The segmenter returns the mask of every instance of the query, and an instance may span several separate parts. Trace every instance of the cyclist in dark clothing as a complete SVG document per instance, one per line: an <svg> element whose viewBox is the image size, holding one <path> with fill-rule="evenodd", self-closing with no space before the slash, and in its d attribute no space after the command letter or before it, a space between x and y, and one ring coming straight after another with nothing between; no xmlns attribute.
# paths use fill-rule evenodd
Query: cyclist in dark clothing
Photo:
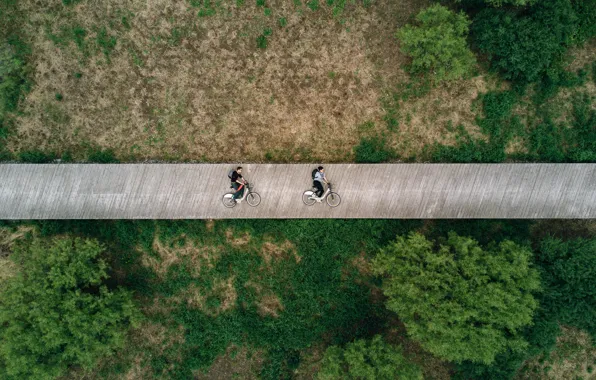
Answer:
<svg viewBox="0 0 596 380"><path fill-rule="evenodd" d="M242 196L244 192L244 188L246 183L242 176L242 167L237 167L237 169L232 173L231 178L231 182L232 186L235 191L233 198L235 200Z"/></svg>
<svg viewBox="0 0 596 380"><path fill-rule="evenodd" d="M316 196L320 198L323 195L324 191L324 187L323 183L328 183L328 182L325 175L325 171L323 167L324 166L319 166L314 178L313 185L317 190L315 191Z"/></svg>

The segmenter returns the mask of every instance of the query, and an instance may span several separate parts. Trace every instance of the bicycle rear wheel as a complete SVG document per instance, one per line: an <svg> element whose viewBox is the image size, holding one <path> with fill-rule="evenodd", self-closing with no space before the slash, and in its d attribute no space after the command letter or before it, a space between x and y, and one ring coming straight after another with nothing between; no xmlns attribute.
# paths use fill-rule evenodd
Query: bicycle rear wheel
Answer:
<svg viewBox="0 0 596 380"><path fill-rule="evenodd" d="M236 203L234 199L233 198L233 194L229 193L226 193L222 198L222 202L224 206L228 208L232 208L236 206Z"/></svg>
<svg viewBox="0 0 596 380"><path fill-rule="evenodd" d="M334 192L330 192L326 199L327 204L331 207L337 207L341 202L341 200L340 195Z"/></svg>
<svg viewBox="0 0 596 380"><path fill-rule="evenodd" d="M261 197L258 193L254 192L252 192L247 195L246 200L249 205L253 207L255 207L259 205L261 201Z"/></svg>
<svg viewBox="0 0 596 380"><path fill-rule="evenodd" d="M317 200L313 199L314 193L313 191L308 190L303 193L302 198L304 204L309 206L313 205L316 201Z"/></svg>

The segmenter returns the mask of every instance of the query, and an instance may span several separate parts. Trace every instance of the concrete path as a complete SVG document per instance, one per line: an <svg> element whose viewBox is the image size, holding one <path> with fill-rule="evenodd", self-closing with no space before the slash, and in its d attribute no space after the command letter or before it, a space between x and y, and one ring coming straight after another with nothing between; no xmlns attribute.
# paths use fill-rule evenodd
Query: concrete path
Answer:
<svg viewBox="0 0 596 380"><path fill-rule="evenodd" d="M342 199L340 207L331 208L325 204L304 205L301 199L302 192L311 187L311 171L315 165L303 165L245 164L245 175L263 199L255 209L243 202L233 209L224 208L221 201L222 195L229 191L228 170L236 165L229 164L52 164L44 165L22 164L0 164L0 219L142 219L301 218L596 218L596 164L389 164L371 165L349 164L326 165L327 174Z"/></svg>

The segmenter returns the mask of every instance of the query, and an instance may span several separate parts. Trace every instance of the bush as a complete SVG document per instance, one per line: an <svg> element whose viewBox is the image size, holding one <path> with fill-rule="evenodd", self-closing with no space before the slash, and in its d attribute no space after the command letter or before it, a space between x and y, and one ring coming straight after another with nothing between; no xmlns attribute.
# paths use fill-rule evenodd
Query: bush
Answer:
<svg viewBox="0 0 596 380"><path fill-rule="evenodd" d="M435 248L433 243L420 234L414 233L405 238L401 237L381 251L373 261L373 268L376 274L384 275L383 290L388 299L386 304L388 309L397 313L400 319L405 325L409 335L431 353L447 360L461 362L465 360L477 363L491 364L497 355L508 350L521 351L527 347L527 343L521 335L522 330L531 323L533 314L538 305L532 294L539 289L538 272L530 267L531 252L510 241L503 241L498 246L490 245L484 249L473 239L450 233L446 242Z"/></svg>
<svg viewBox="0 0 596 380"><path fill-rule="evenodd" d="M352 379L371 380L397 379L406 380L422 380L422 370L415 364L408 362L403 355L401 347L387 344L378 334L369 341L357 340L348 344L343 348L336 346L329 347L326 351L322 360L321 368L317 375L318 380Z"/></svg>
<svg viewBox="0 0 596 380"><path fill-rule="evenodd" d="M572 4L578 18L578 23L577 42L583 42L595 36L596 36L596 0L572 0Z"/></svg>
<svg viewBox="0 0 596 380"><path fill-rule="evenodd" d="M114 151L111 149L106 149L104 150L98 147L94 148L87 149L87 161L94 163L117 163L120 161L116 157Z"/></svg>
<svg viewBox="0 0 596 380"><path fill-rule="evenodd" d="M556 315L561 324L572 326L588 331L592 336L596 338L596 283L594 279L596 275L596 239L577 239L565 241L553 238L548 238L541 242L537 262L543 272L545 290L541 297L543 306L549 313Z"/></svg>
<svg viewBox="0 0 596 380"><path fill-rule="evenodd" d="M564 122L555 123L547 110L543 110L543 121L531 130L529 141L529 156L535 160L555 162L596 162L596 111L592 107L593 99L587 94L577 94L573 99L573 111L570 125Z"/></svg>
<svg viewBox="0 0 596 380"><path fill-rule="evenodd" d="M130 294L122 290L111 291L103 284L107 278L107 264L100 257L104 249L97 241L74 238L57 238L51 241L35 239L27 244L16 247L12 257L22 268L20 275L8 280L0 298L0 323L3 327L0 331L0 378L52 378L62 375L69 366L93 367L99 357L110 353L116 348L122 346L127 328L135 323L138 317Z"/></svg>
<svg viewBox="0 0 596 380"><path fill-rule="evenodd" d="M19 152L19 158L22 162L29 163L48 163L52 162L56 158L55 154L51 153L46 153L42 151L38 150L29 150L25 151Z"/></svg>
<svg viewBox="0 0 596 380"><path fill-rule="evenodd" d="M411 73L428 75L434 81L451 80L460 78L470 71L475 63L474 56L467 46L466 39L470 23L466 15L462 13L455 13L440 5L434 5L422 11L416 16L417 26L407 25L398 31L397 35L401 43L401 50L412 58Z"/></svg>
<svg viewBox="0 0 596 380"><path fill-rule="evenodd" d="M527 12L488 8L480 12L473 20L472 33L475 42L480 51L488 55L493 68L503 73L504 78L522 82L534 82L547 73L560 70L561 58L573 41L577 28L577 17L569 0L550 0L536 4Z"/></svg>
<svg viewBox="0 0 596 380"><path fill-rule="evenodd" d="M358 163L378 163L387 161L394 156L393 152L387 147L384 139L376 137L372 137L368 138L362 138L359 144L354 148L355 156L355 161Z"/></svg>

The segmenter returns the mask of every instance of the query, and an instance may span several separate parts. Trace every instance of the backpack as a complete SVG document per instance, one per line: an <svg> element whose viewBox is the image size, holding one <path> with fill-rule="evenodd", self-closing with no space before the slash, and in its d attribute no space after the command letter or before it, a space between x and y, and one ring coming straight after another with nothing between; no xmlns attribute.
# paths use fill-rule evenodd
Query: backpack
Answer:
<svg viewBox="0 0 596 380"><path fill-rule="evenodd" d="M317 171L318 173L318 168L316 168L312 171L311 175L313 180L314 181Z"/></svg>
<svg viewBox="0 0 596 380"><path fill-rule="evenodd" d="M233 169L229 171L228 173L228 177L231 181L232 177L233 173L234 173L234 169Z"/></svg>

